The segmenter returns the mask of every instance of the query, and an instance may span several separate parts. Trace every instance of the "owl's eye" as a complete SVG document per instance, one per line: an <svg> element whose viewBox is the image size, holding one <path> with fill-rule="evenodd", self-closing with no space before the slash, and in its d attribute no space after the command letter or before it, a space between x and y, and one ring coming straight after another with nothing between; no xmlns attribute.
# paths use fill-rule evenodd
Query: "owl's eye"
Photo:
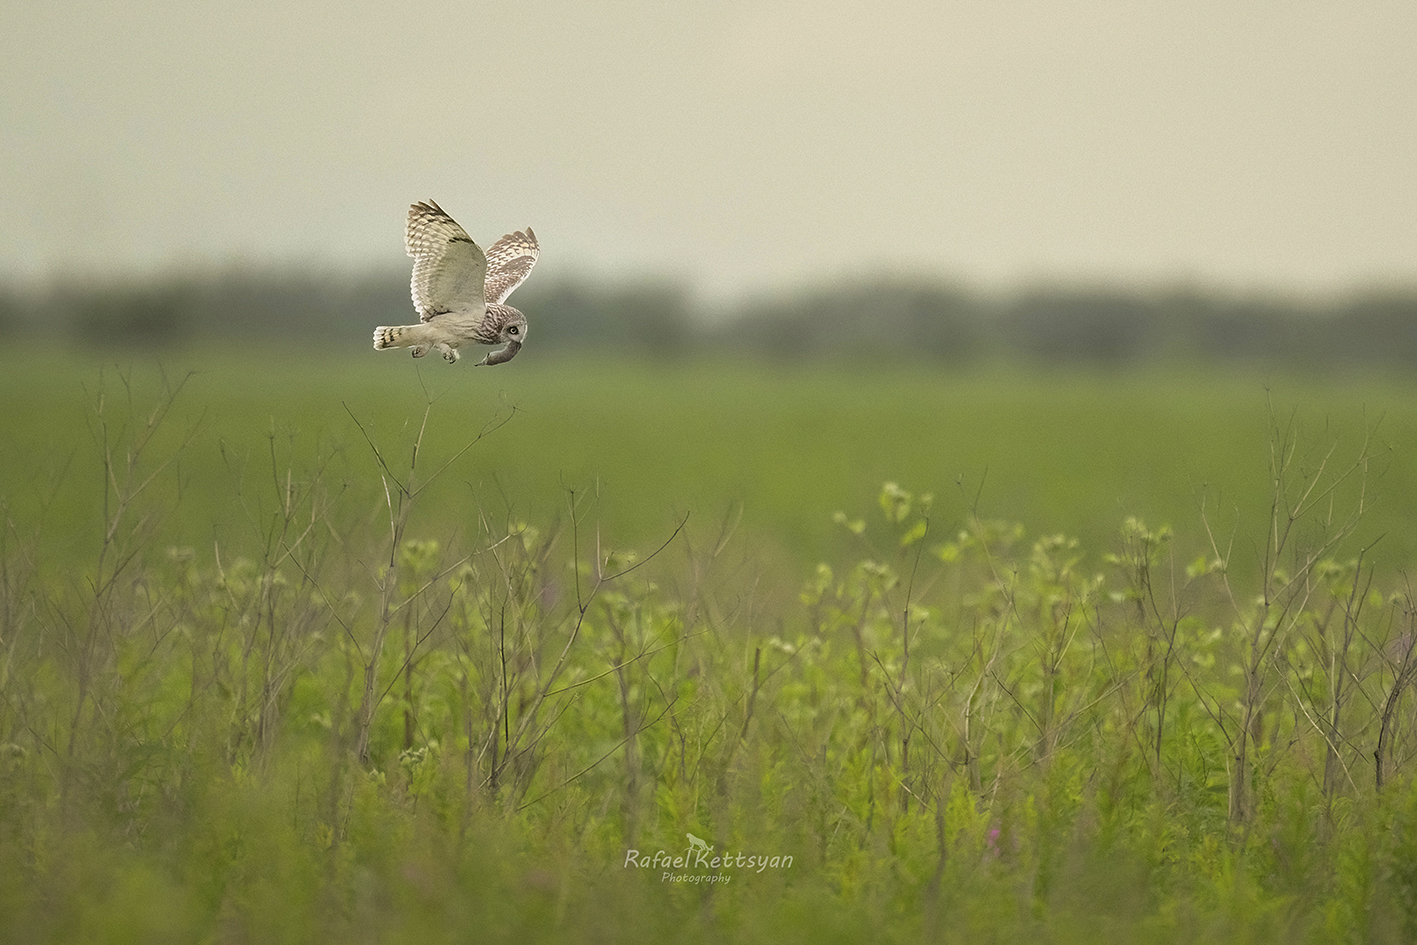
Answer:
<svg viewBox="0 0 1417 945"><path fill-rule="evenodd" d="M508 330L509 334L513 335L517 335L521 332L518 326L512 325L514 326L509 326Z"/></svg>

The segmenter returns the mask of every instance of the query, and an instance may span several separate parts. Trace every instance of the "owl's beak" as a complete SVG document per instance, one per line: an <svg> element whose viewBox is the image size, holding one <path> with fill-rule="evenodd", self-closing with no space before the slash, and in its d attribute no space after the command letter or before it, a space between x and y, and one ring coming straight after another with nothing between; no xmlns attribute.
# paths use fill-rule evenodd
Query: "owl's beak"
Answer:
<svg viewBox="0 0 1417 945"><path fill-rule="evenodd" d="M477 364L476 366L501 364L511 360L518 352L522 346L521 342L515 341L509 341L507 345L503 348L490 354Z"/></svg>

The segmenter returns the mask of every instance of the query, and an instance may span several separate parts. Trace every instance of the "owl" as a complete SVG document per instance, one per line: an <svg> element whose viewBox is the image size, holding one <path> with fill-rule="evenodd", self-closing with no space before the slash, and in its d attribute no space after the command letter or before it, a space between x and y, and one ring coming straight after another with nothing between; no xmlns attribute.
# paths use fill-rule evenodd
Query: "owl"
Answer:
<svg viewBox="0 0 1417 945"><path fill-rule="evenodd" d="M513 290L526 279L540 253L536 237L531 228L503 236L484 252L436 202L414 203L408 213L406 229L406 252L414 260L411 284L412 299L420 315L420 324L374 329L373 348L411 347L415 359L436 348L449 363L457 361L462 344L505 345L477 363L491 365L508 362L518 353L527 336L527 322L522 312L503 303Z"/></svg>

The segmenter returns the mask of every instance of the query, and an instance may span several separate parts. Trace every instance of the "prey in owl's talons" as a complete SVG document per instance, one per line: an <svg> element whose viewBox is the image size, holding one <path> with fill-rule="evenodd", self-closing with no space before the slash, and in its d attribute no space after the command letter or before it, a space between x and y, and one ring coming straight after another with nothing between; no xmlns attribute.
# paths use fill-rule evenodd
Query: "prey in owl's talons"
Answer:
<svg viewBox="0 0 1417 945"><path fill-rule="evenodd" d="M519 351L522 345L519 342L511 341L503 348L489 354L483 360L478 362L476 366L493 365L504 363L511 360Z"/></svg>

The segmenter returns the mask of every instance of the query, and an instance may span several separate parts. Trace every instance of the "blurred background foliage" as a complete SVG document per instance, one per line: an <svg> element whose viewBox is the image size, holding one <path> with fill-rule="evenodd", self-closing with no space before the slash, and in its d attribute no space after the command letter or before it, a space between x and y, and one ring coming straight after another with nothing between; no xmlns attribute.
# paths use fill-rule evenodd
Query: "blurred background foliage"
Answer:
<svg viewBox="0 0 1417 945"><path fill-rule="evenodd" d="M995 293L940 279L901 277L824 284L725 302L700 299L688 284L668 279L610 282L581 277L529 283L513 300L531 319L536 347L545 351L592 347L652 355L728 352L766 359L865 357L951 362L993 360L1114 366L1161 361L1257 362L1314 368L1403 367L1417 363L1417 287L1377 285L1318 299L1186 285L1146 288L1080 283L1043 283ZM183 273L140 281L49 285L25 289L0 286L0 330L11 335L66 337L85 343L152 344L241 337L259 343L363 344L372 326L412 320L405 273L402 269L358 274L302 269L233 269Z"/></svg>

